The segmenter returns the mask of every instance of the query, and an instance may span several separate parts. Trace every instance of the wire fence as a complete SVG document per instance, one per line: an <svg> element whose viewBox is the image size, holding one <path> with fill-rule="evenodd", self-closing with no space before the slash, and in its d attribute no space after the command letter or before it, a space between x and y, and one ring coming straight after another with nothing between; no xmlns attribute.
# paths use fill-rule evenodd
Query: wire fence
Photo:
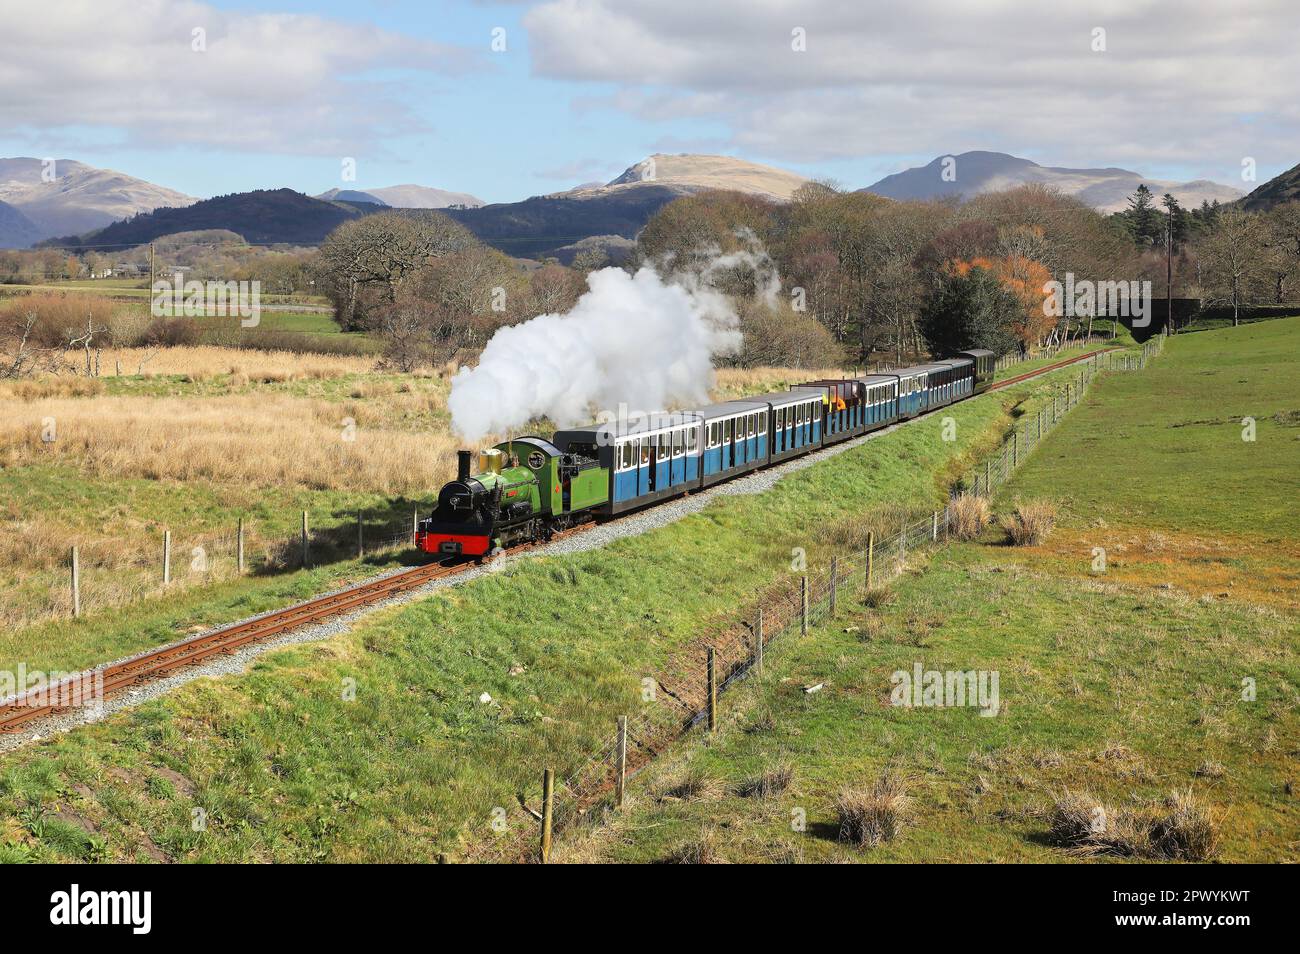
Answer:
<svg viewBox="0 0 1300 954"><path fill-rule="evenodd" d="M1058 344L1039 349L1032 353L1021 353L1011 352L997 359L995 363L995 374L1014 366L1029 361L1053 357L1067 350L1086 347L1098 344L1103 344L1111 340L1105 336L1097 335L1091 335L1072 339L1062 344Z"/></svg>
<svg viewBox="0 0 1300 954"><path fill-rule="evenodd" d="M1054 383L1049 400L1028 419L1018 423L1000 446L952 486L950 502L942 510L908 516L890 534L868 533L866 547L837 555L824 570L782 581L762 595L746 616L674 655L655 678L642 712L624 718L565 776L552 780L548 805L544 786L541 810L525 809L541 826L541 832L527 826L498 830L491 838L473 843L459 860L468 863L502 863L546 860L552 837L581 822L596 824L618 807L625 782L666 748L696 727L716 727L719 696L746 679L761 678L768 652L834 617L848 600L865 599L869 605L883 587L902 574L917 553L948 544L956 516L952 499L966 492L988 496L1002 484L1080 401L1100 371L1141 371L1160 350L1164 336L1151 339L1138 355L1106 353L1088 360L1072 380Z"/></svg>
<svg viewBox="0 0 1300 954"><path fill-rule="evenodd" d="M397 552L414 546L418 510L412 509L407 517L392 507L381 513L330 514L327 525L316 526L309 511L301 511L298 531L290 535L268 535L260 532L258 521L241 519L223 530L186 532L158 531L150 544L126 543L116 539L93 539L69 546L45 570L48 597L13 609L27 623L43 617L78 616L183 589L211 584L247 575L262 575Z"/></svg>

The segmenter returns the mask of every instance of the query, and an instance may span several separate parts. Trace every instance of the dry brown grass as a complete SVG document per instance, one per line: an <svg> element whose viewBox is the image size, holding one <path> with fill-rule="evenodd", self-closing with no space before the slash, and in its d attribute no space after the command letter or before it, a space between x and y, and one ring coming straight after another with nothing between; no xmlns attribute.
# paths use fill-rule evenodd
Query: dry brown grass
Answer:
<svg viewBox="0 0 1300 954"><path fill-rule="evenodd" d="M886 771L869 790L851 789L841 793L836 803L839 824L838 839L858 847L872 847L887 841L892 841L900 835L908 822L912 812L912 800L906 793L905 779L896 774Z"/></svg>
<svg viewBox="0 0 1300 954"><path fill-rule="evenodd" d="M1168 860L1204 861L1214 858L1219 848L1218 823L1214 811L1198 800L1189 789L1174 792L1161 803L1133 808L1110 808L1089 794L1067 790L1056 799L1049 814L1049 838L1053 843L1082 855L1110 855Z"/></svg>
<svg viewBox="0 0 1300 954"><path fill-rule="evenodd" d="M951 523L950 532L956 539L967 541L977 538L988 523L991 515L988 499L979 495L964 493L952 499L950 503Z"/></svg>
<svg viewBox="0 0 1300 954"><path fill-rule="evenodd" d="M696 801L717 798L724 794L724 787L720 781L706 774L696 767L688 767L662 787L657 796L660 801Z"/></svg>
<svg viewBox="0 0 1300 954"><path fill-rule="evenodd" d="M781 762L737 785L736 793L741 796L764 799L776 796L786 791L793 782L794 774L793 766L787 762Z"/></svg>
<svg viewBox="0 0 1300 954"><path fill-rule="evenodd" d="M1036 546L1045 541L1054 527L1058 509L1055 504L1048 501L1021 502L1017 501L1012 512L1003 522L1003 527L1012 543L1017 546Z"/></svg>
<svg viewBox="0 0 1300 954"><path fill-rule="evenodd" d="M281 395L250 395L203 398L100 397L25 401L0 398L0 465L9 466L56 460L77 464L90 474L107 477L136 477L154 480L209 481L259 486L352 489L385 493L427 492L452 474L458 441L450 433L422 433L386 428L382 409ZM42 441L43 420L54 420L55 440ZM347 419L355 421L355 430L348 429Z"/></svg>
<svg viewBox="0 0 1300 954"><path fill-rule="evenodd" d="M719 837L713 828L706 828L695 838L687 841L671 850L663 860L669 864L715 864L722 863L718 848Z"/></svg>

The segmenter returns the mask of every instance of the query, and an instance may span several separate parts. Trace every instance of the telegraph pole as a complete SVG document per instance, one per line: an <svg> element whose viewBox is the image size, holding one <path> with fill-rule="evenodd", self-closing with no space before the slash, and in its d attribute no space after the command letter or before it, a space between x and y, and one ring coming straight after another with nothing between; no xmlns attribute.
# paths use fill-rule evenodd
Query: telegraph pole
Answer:
<svg viewBox="0 0 1300 954"><path fill-rule="evenodd" d="M149 285L151 290L155 282L155 269L154 256L155 246L152 241L149 245L149 262L150 280Z"/></svg>

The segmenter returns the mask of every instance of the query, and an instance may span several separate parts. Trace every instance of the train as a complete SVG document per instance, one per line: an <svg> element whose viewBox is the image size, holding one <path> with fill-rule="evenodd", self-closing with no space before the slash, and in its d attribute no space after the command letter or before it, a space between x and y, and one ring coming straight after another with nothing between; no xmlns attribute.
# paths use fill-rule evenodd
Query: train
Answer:
<svg viewBox="0 0 1300 954"><path fill-rule="evenodd" d="M979 395L992 387L996 355L986 349L971 349L931 363L870 373L860 377L817 379L793 385L787 391L756 395L683 411L657 413L556 431L551 437L517 436L479 453L475 474L473 451L458 451L457 477L440 489L436 510L417 524L416 543L419 550L445 558L483 559L514 545L547 541L556 533L587 521L609 518L664 502Z"/></svg>

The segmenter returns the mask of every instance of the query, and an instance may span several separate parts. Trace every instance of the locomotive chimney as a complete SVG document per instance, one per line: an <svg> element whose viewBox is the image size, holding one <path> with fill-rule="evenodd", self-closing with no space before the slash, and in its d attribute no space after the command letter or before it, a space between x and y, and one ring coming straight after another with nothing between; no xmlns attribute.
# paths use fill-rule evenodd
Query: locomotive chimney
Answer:
<svg viewBox="0 0 1300 954"><path fill-rule="evenodd" d="M458 462L458 472L457 479L462 482L469 478L470 474L472 455L471 450L460 450L457 452Z"/></svg>

